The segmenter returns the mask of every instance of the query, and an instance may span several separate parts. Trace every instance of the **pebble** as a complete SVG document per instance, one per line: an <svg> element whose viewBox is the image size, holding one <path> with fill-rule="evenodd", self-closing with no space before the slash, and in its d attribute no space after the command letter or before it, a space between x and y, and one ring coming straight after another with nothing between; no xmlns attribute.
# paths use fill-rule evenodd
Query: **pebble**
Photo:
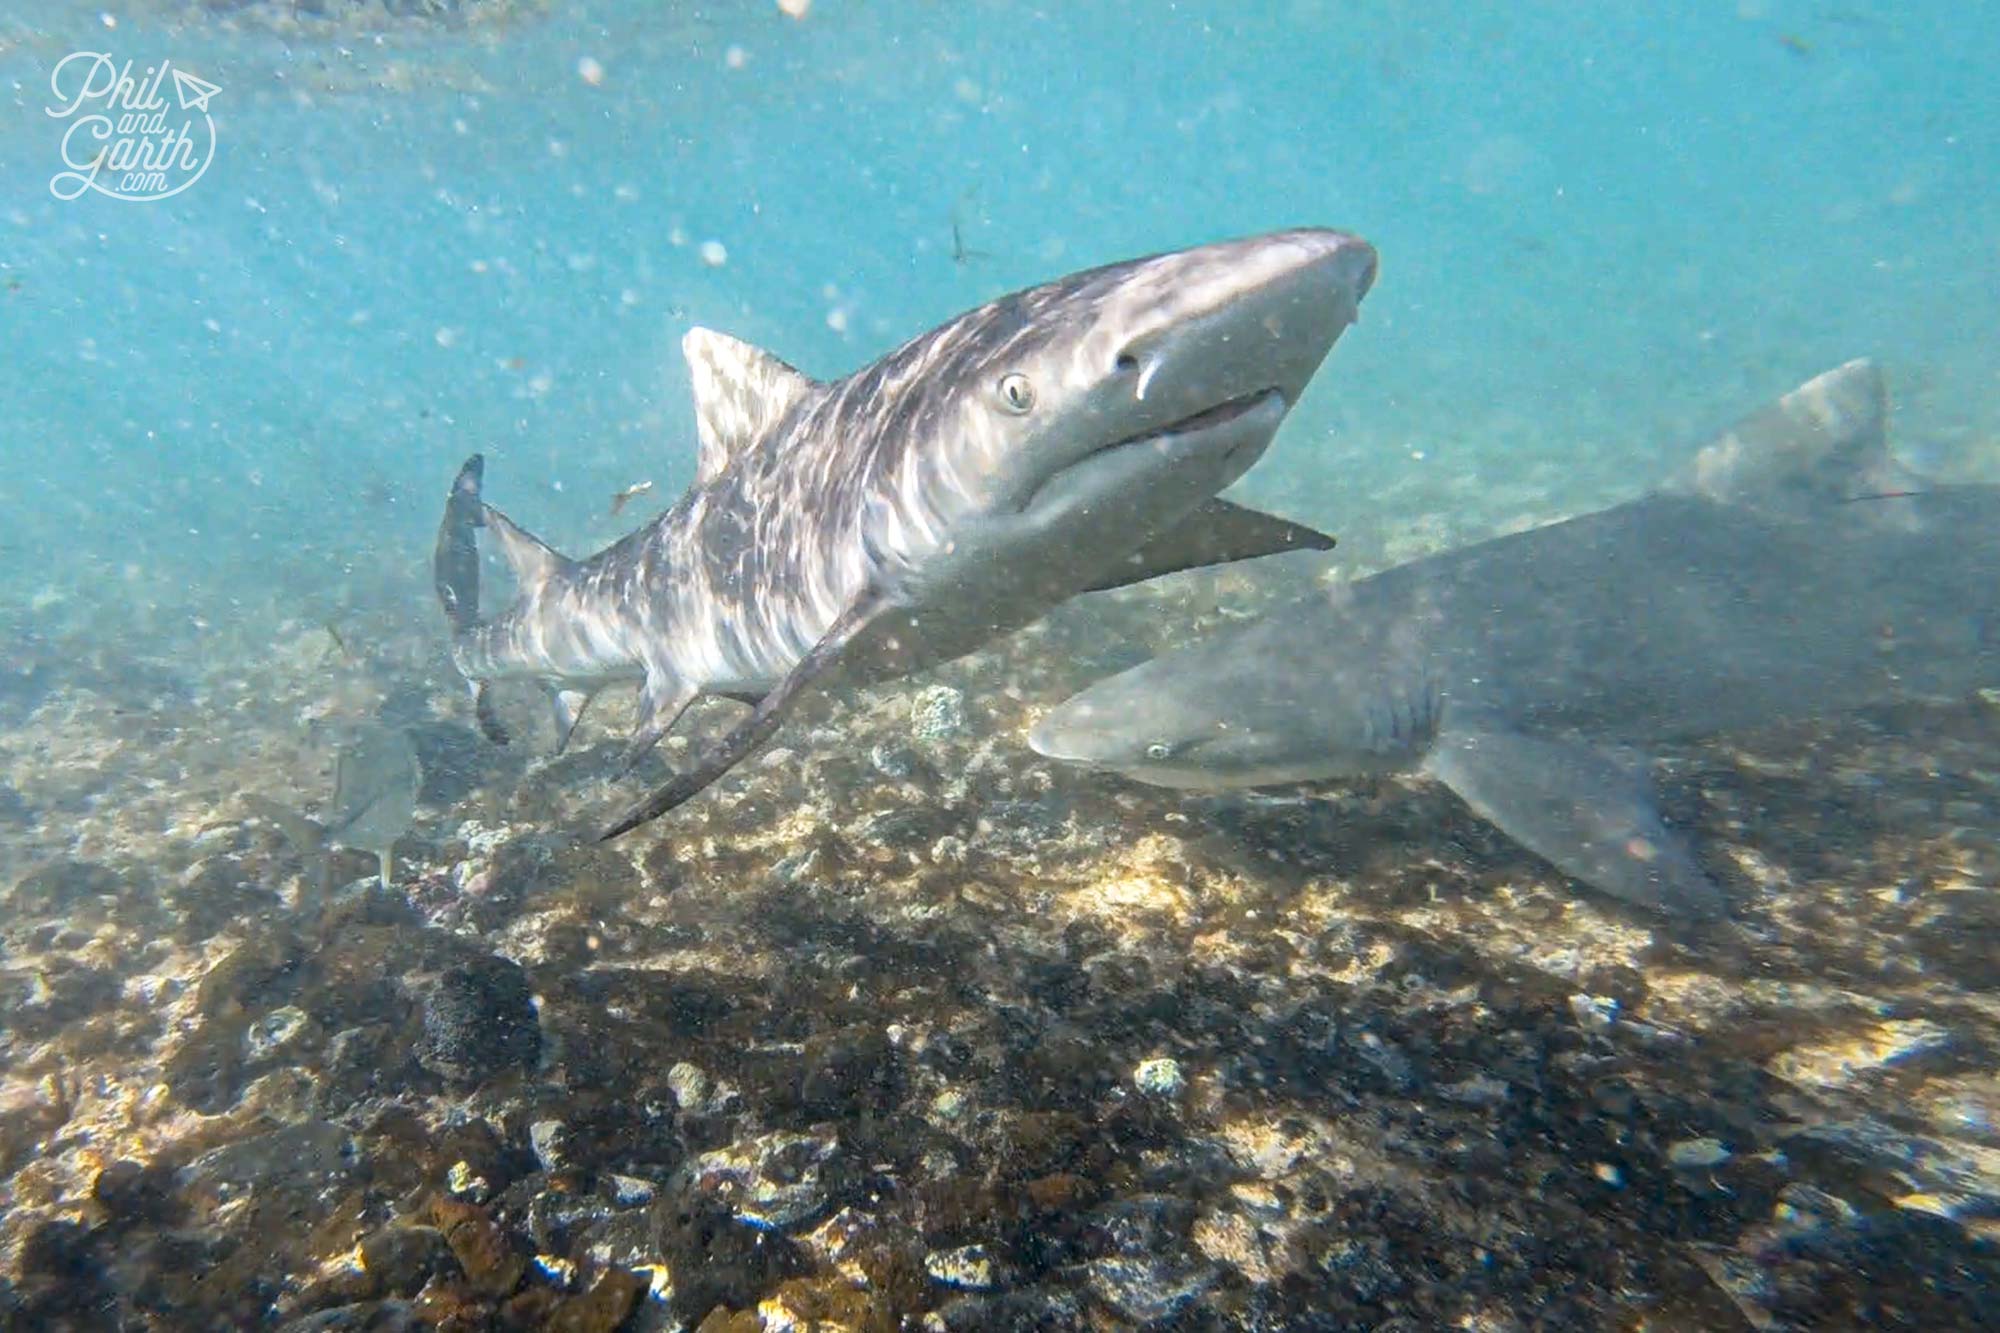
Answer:
<svg viewBox="0 0 2000 1333"><path fill-rule="evenodd" d="M928 1254L924 1261L925 1271L933 1281L945 1286L963 1290L983 1291L993 1289L997 1284L995 1264L984 1246L973 1244Z"/></svg>
<svg viewBox="0 0 2000 1333"><path fill-rule="evenodd" d="M964 693L949 685L933 685L917 693L911 704L911 733L919 739L933 741L949 737L963 730L965 723Z"/></svg>
<svg viewBox="0 0 2000 1333"><path fill-rule="evenodd" d="M1158 1057L1142 1061L1134 1070L1133 1081L1140 1090L1150 1095L1165 1097L1175 1097L1185 1089L1185 1078L1177 1061L1169 1057Z"/></svg>
<svg viewBox="0 0 2000 1333"><path fill-rule="evenodd" d="M1617 998L1594 996L1583 994L1574 994L1569 997L1569 1005L1573 1016L1579 1025L1587 1030L1600 1032L1608 1030L1617 1020L1621 1006Z"/></svg>
<svg viewBox="0 0 2000 1333"><path fill-rule="evenodd" d="M1729 1160L1733 1155L1730 1149L1718 1140L1709 1137L1677 1141L1670 1146L1667 1153L1668 1162L1677 1169L1688 1170L1698 1170L1717 1166Z"/></svg>
<svg viewBox="0 0 2000 1333"><path fill-rule="evenodd" d="M535 1121L530 1127L529 1134L531 1147L543 1170L552 1174L562 1171L565 1167L564 1145L567 1134L565 1125L561 1121L553 1119Z"/></svg>
<svg viewBox="0 0 2000 1333"><path fill-rule="evenodd" d="M730 1208L737 1220L759 1230L782 1230L814 1219L827 1210L830 1202L824 1170L839 1150L839 1141L830 1133L822 1135L776 1131L738 1141L725 1148L701 1154L691 1162L690 1175L700 1191L715 1197Z"/></svg>

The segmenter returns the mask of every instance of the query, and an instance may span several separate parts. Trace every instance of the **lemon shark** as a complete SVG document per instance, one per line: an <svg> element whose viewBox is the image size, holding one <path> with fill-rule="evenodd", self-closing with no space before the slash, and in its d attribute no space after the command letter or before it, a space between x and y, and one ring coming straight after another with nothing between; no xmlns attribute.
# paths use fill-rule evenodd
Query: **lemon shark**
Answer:
<svg viewBox="0 0 2000 1333"><path fill-rule="evenodd" d="M1168 786L1208 789L1307 784L1396 770L1424 772L1449 787L1474 812L1573 878L1617 898L1670 913L1716 914L1725 900L1684 836L1665 825L1649 792L1643 747L1904 699L1959 696L2000 679L2000 486L1925 484L1888 451L1884 381L1874 365L1858 360L1821 375L1714 439L1663 488L1628 504L1411 562L1356 581L1334 585L1251 625L1170 652L1083 690L1033 725L1029 743L1041 754Z"/></svg>
<svg viewBox="0 0 2000 1333"><path fill-rule="evenodd" d="M752 713L675 778L617 818L602 836L618 835L686 801L764 742L806 690L889 680L969 653L1074 595L1196 566L1333 544L1320 533L1218 498L1264 451L1373 283L1378 259L1366 241L1334 230L1299 229L1201 246L1077 273L970 310L838 381L817 382L759 348L699 327L682 341L692 377L700 451L695 482L667 513L590 558L565 558L484 501L481 456L461 468L440 526L433 568L458 670L471 684L486 733L503 739L486 685L513 677L548 686L564 738L593 691L619 679L640 683L640 710L627 767L700 695L726 695L753 704ZM495 535L518 584L513 605L492 619L480 618L478 529Z"/></svg>

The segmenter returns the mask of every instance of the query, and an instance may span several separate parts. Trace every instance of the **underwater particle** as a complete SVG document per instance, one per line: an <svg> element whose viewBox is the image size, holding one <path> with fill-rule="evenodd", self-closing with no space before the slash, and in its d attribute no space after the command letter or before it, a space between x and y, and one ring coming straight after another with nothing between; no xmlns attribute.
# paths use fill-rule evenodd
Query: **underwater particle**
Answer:
<svg viewBox="0 0 2000 1333"><path fill-rule="evenodd" d="M1134 1070L1133 1081L1141 1091L1153 1096L1168 1097L1177 1096L1185 1087L1185 1078L1177 1061L1169 1057L1158 1057L1142 1061Z"/></svg>
<svg viewBox="0 0 2000 1333"><path fill-rule="evenodd" d="M460 335L459 330L448 326L441 326L434 332L434 340L440 348L449 349L457 345Z"/></svg>
<svg viewBox="0 0 2000 1333"><path fill-rule="evenodd" d="M1616 1189L1622 1187L1623 1179L1622 1172L1616 1165L1605 1162L1599 1162L1594 1166L1593 1171L1595 1178L1608 1187Z"/></svg>
<svg viewBox="0 0 2000 1333"><path fill-rule="evenodd" d="M1696 1170L1716 1167L1729 1160L1733 1154L1730 1149L1712 1136L1678 1141L1669 1146L1666 1158L1675 1169Z"/></svg>
<svg viewBox="0 0 2000 1333"><path fill-rule="evenodd" d="M703 263L710 267L720 268L728 262L728 253L724 244L718 240L711 239L703 242L699 248L699 255Z"/></svg>
<svg viewBox="0 0 2000 1333"><path fill-rule="evenodd" d="M294 1006L284 1006L268 1013L247 1028L244 1035L245 1052L252 1061L260 1061L271 1056L292 1042L306 1026L308 1018L304 1011Z"/></svg>
<svg viewBox="0 0 2000 1333"><path fill-rule="evenodd" d="M962 691L947 685L933 685L917 693L911 704L911 732L922 740L940 740L961 731L965 725L964 696Z"/></svg>
<svg viewBox="0 0 2000 1333"><path fill-rule="evenodd" d="M746 51L739 45L732 45L725 51L725 65L732 70L740 70L747 64L748 56Z"/></svg>
<svg viewBox="0 0 2000 1333"><path fill-rule="evenodd" d="M482 956L446 970L425 989L422 1004L422 1036L417 1045L417 1060L425 1068L455 1083L477 1084L515 1068L533 1067L540 1055L540 1031L527 976L517 963L495 956Z"/></svg>
<svg viewBox="0 0 2000 1333"><path fill-rule="evenodd" d="M995 1264L983 1245L973 1244L927 1254L924 1260L925 1271L932 1280L947 1287L977 1291L990 1290L997 1285Z"/></svg>
<svg viewBox="0 0 2000 1333"><path fill-rule="evenodd" d="M601 63L592 57L586 55L580 58L577 64L577 72L582 81L592 87L602 86L606 74Z"/></svg>
<svg viewBox="0 0 2000 1333"><path fill-rule="evenodd" d="M811 0L777 0L777 4L780 11L787 16L796 20L805 18L811 6Z"/></svg>

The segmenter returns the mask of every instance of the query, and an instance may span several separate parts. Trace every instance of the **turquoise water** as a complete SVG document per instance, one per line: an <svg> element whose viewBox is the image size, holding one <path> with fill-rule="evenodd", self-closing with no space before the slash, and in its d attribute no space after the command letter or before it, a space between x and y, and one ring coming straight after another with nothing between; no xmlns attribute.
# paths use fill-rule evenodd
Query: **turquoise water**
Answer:
<svg viewBox="0 0 2000 1333"><path fill-rule="evenodd" d="M7 504L18 544L53 555L19 578L74 595L228 617L242 568L309 595L337 561L408 567L455 461L474 446L490 453L494 493L563 546L615 536L602 498L643 479L668 496L691 477L691 419L677 336L694 321L754 339L811 372L833 376L989 295L1101 261L1279 226L1313 222L1362 232L1381 248L1384 274L1364 314L1247 490L1337 531L1447 510L1493 488L1569 509L1643 486L1662 456L1746 406L1850 355L1877 356L1893 374L1901 438L1929 462L1978 476L2000 468L1990 332L1999 313L2000 92L1982 68L2000 18L1948 5L1080 5L820 3L801 22L751 0L731 5L562 5L460 30L404 22L377 34L288 31L172 5L54 5L5 17L0 57L10 116L3 136ZM178 63L219 85L214 166L184 195L145 206L50 197L57 147L48 73L63 52L101 47Z"/></svg>
<svg viewBox="0 0 2000 1333"><path fill-rule="evenodd" d="M1162 792L1037 759L1027 725L1090 678L1247 612L1314 564L1204 576L1062 608L1016 639L917 679L815 703L709 793L608 850L581 836L692 758L739 714L704 702L635 777L619 770L628 702L599 704L563 756L518 690L511 748L484 743L449 660L430 569L441 504L461 459L484 452L488 498L565 552L595 550L673 501L696 472L685 330L718 328L831 380L987 298L1109 261L1296 225L1355 231L1380 250L1379 281L1239 497L1336 534L1350 572L1633 498L1740 414L1853 357L1884 367L1900 456L1941 480L2000 483L2000 6L1824 0L1681 4L899 0L0 1L0 1333L22 1328L796 1329L1062 1329L1974 1327L1999 1290L2000 695L1668 747L1662 801L1733 904L1719 923L1669 922L1586 893L1416 777L1342 787L1322 803ZM169 199L61 198L60 62L97 50L212 83L213 156ZM410 738L422 782L399 766L383 888L373 846L325 856L288 810L336 813L341 749L377 721Z"/></svg>

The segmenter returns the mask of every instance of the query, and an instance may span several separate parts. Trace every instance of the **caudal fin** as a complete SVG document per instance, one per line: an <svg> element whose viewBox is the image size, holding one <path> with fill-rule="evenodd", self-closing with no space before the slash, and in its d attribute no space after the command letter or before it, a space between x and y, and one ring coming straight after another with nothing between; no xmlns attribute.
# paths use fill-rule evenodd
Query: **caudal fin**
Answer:
<svg viewBox="0 0 2000 1333"><path fill-rule="evenodd" d="M433 560L435 587L447 621L455 636L479 624L479 597L480 563L475 531L485 523L482 493L484 455L474 454L463 463L449 494L439 528Z"/></svg>

